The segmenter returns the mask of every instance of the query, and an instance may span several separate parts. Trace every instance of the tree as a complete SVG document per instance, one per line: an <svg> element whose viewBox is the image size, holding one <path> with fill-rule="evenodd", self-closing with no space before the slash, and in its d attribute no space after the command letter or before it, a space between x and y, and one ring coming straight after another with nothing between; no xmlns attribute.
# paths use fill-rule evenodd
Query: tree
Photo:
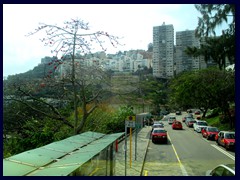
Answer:
<svg viewBox="0 0 240 180"><path fill-rule="evenodd" d="M167 90L163 83L158 80L158 79L148 76L147 79L144 79L141 84L142 93L143 93L146 100L151 101L152 105L153 103L155 113L158 114L159 114L160 110L160 105L166 105L168 100L167 91Z"/></svg>
<svg viewBox="0 0 240 180"><path fill-rule="evenodd" d="M190 56L195 57L193 58L200 57L204 57L204 59L206 63L211 59L217 64L220 70L224 70L226 67L226 57L232 65L232 63L235 63L235 57L234 50L235 52L235 47L230 41L230 39L233 40L233 37L231 35L231 39L225 37L227 36L221 36L217 37L206 37L201 39L203 39L200 44L200 46L199 48L195 47L188 47L185 49L185 53Z"/></svg>
<svg viewBox="0 0 240 180"><path fill-rule="evenodd" d="M61 87L62 97L66 95L71 96L73 102L74 116L74 123L72 123L64 117L58 109L44 100L39 98L34 97L30 92L25 89L18 87L18 89L23 95L28 97L32 99L37 102L42 103L49 107L49 112L42 111L33 107L29 106L27 102L16 98L11 98L17 101L21 102L33 110L43 114L48 117L57 120L59 120L66 124L70 127L74 129L75 134L79 133L84 125L85 122L90 113L97 107L98 99L102 89L100 84L91 84L93 77L96 81L103 77L103 73L96 75L99 77L94 77L93 74L89 75L84 74L81 72L88 73L82 66L81 70L79 65L76 61L76 52L77 52L83 56L87 54L91 54L93 49L97 47L94 47L95 44L99 46L103 51L107 51L104 47L106 43L105 40L107 39L109 43L115 47L119 45L118 40L119 38L111 35L106 32L101 31L93 32L89 32L90 30L88 24L79 19L72 19L69 21L64 22L63 26L51 25L42 23L39 27L32 32L31 32L26 36L30 36L44 30L46 31L46 37L41 39L45 46L50 46L52 48L51 52L55 54L56 58L60 56L62 58L57 58L50 63L50 64L54 63L55 65L53 70L49 72L49 73L45 79L46 84L50 85L56 89L60 86ZM64 62L71 66L70 73L66 75L64 79L60 80L55 79L53 75L57 70ZM72 86L69 88L73 92L72 96L67 94L65 90L66 81L68 86ZM81 104L83 113L81 120L79 122L79 112L78 108ZM88 109L88 104L94 102L95 104L92 108ZM96 72L100 72L100 70L93 69ZM96 88L99 88L99 91L95 92ZM94 72L90 70L92 74ZM84 31L85 33L80 33ZM88 90L92 90L91 92Z"/></svg>
<svg viewBox="0 0 240 180"><path fill-rule="evenodd" d="M202 17L198 18L198 25L196 29L196 36L200 38L204 42L200 48L198 54L206 56L211 56L216 63L218 63L220 69L225 69L225 61L227 57L230 63L231 64L235 63L235 4L195 4L195 8L201 13ZM229 24L228 28L222 31L222 35L220 37L216 37L216 31L215 33L216 28L223 24L225 22ZM215 37L211 37L212 34Z"/></svg>
<svg viewBox="0 0 240 180"><path fill-rule="evenodd" d="M214 68L210 68L202 70L195 72L187 72L182 74L176 78L171 81L170 88L171 89L170 100L171 104L177 104L182 107L186 108L193 107L204 108L204 116L207 110L215 108L220 108L225 116L228 117L229 123L232 125L233 120L230 115L229 108L230 103L234 102L234 98L235 94L234 90L235 88L235 77L233 72L224 71Z"/></svg>
<svg viewBox="0 0 240 180"><path fill-rule="evenodd" d="M229 29L225 30L225 34L231 34L231 35L235 34L235 5L233 4L195 4L195 8L201 13L202 17L198 18L198 26L196 30L196 35L199 37L207 37L212 34L215 36L216 35L215 30L216 28L224 22L229 23ZM227 21L232 21L230 22Z"/></svg>

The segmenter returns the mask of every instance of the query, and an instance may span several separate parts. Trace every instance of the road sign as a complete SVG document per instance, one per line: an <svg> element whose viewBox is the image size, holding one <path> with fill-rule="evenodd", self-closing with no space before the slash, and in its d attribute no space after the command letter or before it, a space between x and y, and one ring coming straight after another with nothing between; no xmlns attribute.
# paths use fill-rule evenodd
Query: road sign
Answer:
<svg viewBox="0 0 240 180"><path fill-rule="evenodd" d="M131 121L135 121L136 119L136 117L134 116L127 116L127 120Z"/></svg>
<svg viewBox="0 0 240 180"><path fill-rule="evenodd" d="M130 120L132 121L126 120L125 123L126 128L127 127L131 127L131 128L135 127L135 121Z"/></svg>

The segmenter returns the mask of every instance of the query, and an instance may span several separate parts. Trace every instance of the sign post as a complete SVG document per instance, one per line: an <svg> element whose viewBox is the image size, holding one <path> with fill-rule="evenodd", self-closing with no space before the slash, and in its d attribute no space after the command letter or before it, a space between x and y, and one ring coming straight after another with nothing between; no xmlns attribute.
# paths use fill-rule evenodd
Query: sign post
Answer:
<svg viewBox="0 0 240 180"><path fill-rule="evenodd" d="M131 168L131 163L132 157L131 158L132 154L132 153L131 149L132 151L131 145L132 147L132 128L134 128L136 123L135 122L135 116L128 116L126 121L125 119L125 177L127 173L127 129L129 126L130 130L130 166Z"/></svg>

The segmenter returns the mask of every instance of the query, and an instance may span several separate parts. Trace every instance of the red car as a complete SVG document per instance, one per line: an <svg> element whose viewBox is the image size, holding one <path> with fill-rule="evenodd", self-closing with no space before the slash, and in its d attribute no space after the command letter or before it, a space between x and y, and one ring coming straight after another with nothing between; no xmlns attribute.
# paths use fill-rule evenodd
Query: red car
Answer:
<svg viewBox="0 0 240 180"><path fill-rule="evenodd" d="M201 116L199 114L196 118L197 120L201 120Z"/></svg>
<svg viewBox="0 0 240 180"><path fill-rule="evenodd" d="M203 127L201 131L203 137L209 139L207 140L212 139L214 140L216 135L220 132L219 131L216 127L206 126L207 127Z"/></svg>
<svg viewBox="0 0 240 180"><path fill-rule="evenodd" d="M174 121L172 125L172 129L182 129L182 123L179 121Z"/></svg>
<svg viewBox="0 0 240 180"><path fill-rule="evenodd" d="M197 121L193 119L189 121L188 120L187 125L188 127L192 127L193 129L193 124Z"/></svg>
<svg viewBox="0 0 240 180"><path fill-rule="evenodd" d="M215 138L217 144L222 146L226 148L226 150L230 150L230 149L234 150L235 148L235 132L225 131L220 131L215 137Z"/></svg>
<svg viewBox="0 0 240 180"><path fill-rule="evenodd" d="M198 110L197 110L193 113L196 115L200 115L202 113Z"/></svg>
<svg viewBox="0 0 240 180"><path fill-rule="evenodd" d="M153 144L154 143L159 142L163 142L167 144L168 141L167 136L167 131L163 128L154 128L151 135L152 139Z"/></svg>

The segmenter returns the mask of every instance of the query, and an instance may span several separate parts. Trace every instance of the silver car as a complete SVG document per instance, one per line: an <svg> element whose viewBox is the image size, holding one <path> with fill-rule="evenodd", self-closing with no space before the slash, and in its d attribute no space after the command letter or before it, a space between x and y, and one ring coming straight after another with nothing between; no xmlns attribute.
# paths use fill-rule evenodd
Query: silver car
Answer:
<svg viewBox="0 0 240 180"><path fill-rule="evenodd" d="M174 116L170 116L168 119L168 124L172 124L176 119L176 117Z"/></svg>
<svg viewBox="0 0 240 180"><path fill-rule="evenodd" d="M219 165L213 169L206 172L206 176L235 176L235 164L221 164Z"/></svg>

